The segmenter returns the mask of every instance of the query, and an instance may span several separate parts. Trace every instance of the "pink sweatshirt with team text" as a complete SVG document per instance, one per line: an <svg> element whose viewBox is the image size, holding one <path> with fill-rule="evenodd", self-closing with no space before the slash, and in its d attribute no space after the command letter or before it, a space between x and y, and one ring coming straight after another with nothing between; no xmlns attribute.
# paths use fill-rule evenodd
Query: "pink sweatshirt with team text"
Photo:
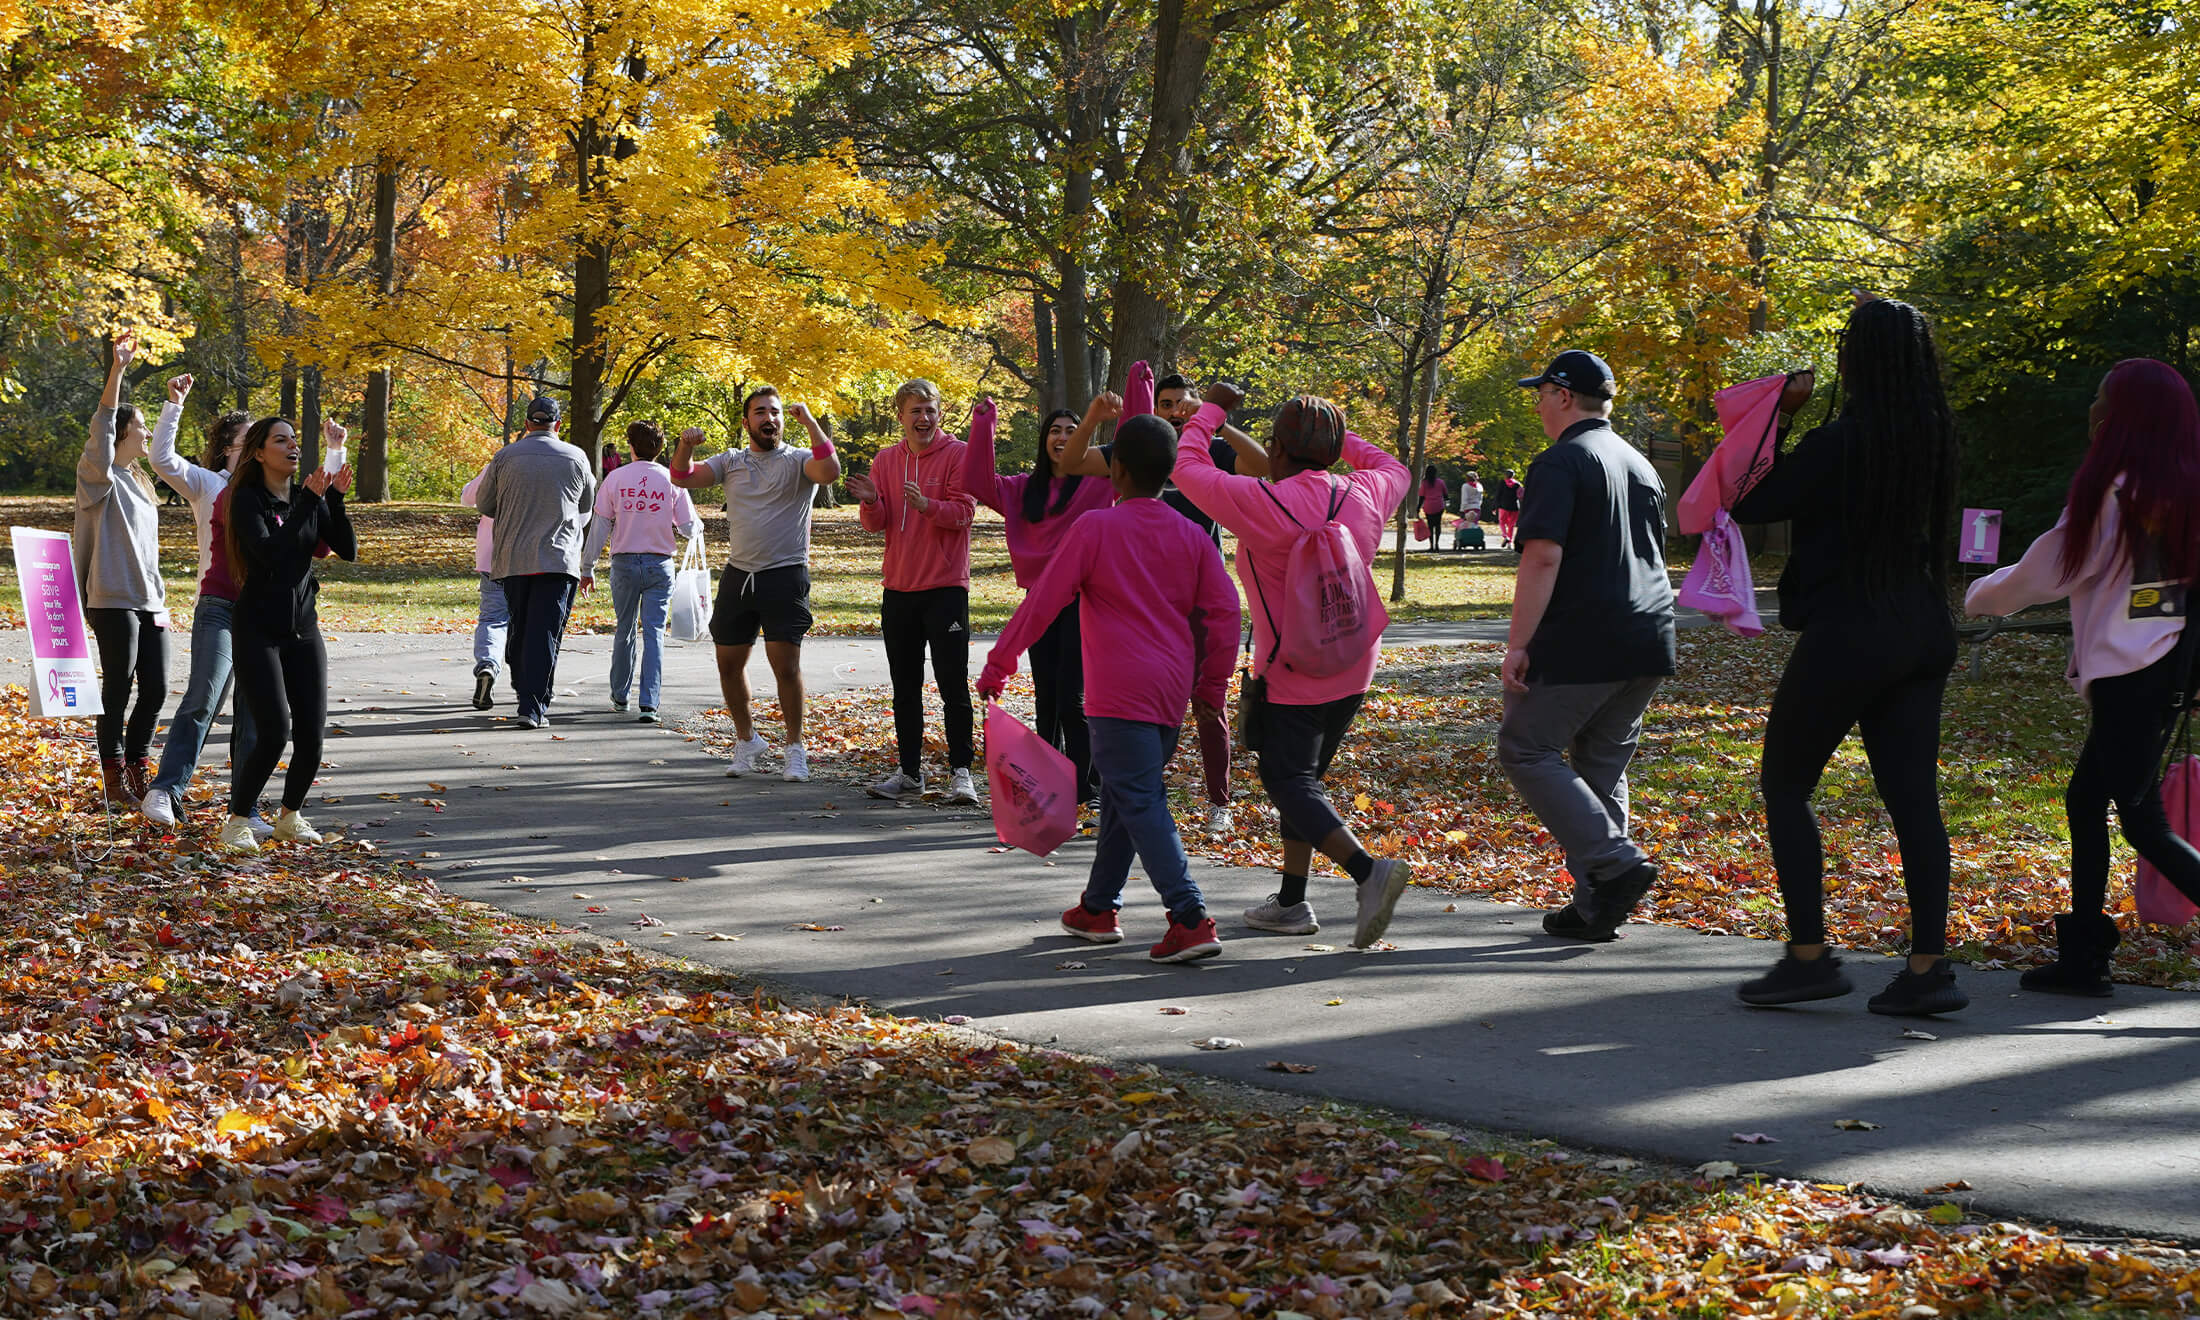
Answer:
<svg viewBox="0 0 2200 1320"><path fill-rule="evenodd" d="M1412 473L1399 460L1350 432L1344 437L1342 456L1352 470L1343 476L1304 470L1280 481L1224 473L1215 467L1208 446L1227 415L1219 405L1204 404L1180 435L1174 479L1180 491L1238 539L1237 564L1254 630L1253 672L1268 679L1268 700L1281 705L1317 705L1364 692L1370 684L1379 656L1379 640L1359 663L1333 676L1318 678L1267 663L1276 646L1269 614L1281 612L1285 596L1285 579L1291 552L1301 536L1322 526L1338 486L1343 488L1343 501L1336 516L1364 561L1372 566L1385 522L1412 486Z"/></svg>
<svg viewBox="0 0 2200 1320"><path fill-rule="evenodd" d="M992 648L977 686L981 692L996 692L1016 670L1017 661L1073 599L1079 602L1087 715L1178 727L1192 697L1219 708L1223 704L1239 631L1239 601L1213 542L1194 524L1156 498L1134 498L1078 518Z"/></svg>

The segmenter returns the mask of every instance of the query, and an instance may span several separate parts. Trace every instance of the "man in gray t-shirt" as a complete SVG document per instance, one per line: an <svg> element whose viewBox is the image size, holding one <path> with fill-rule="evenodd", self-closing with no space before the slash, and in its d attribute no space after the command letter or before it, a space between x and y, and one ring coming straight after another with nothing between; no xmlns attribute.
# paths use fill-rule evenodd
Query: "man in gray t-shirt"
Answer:
<svg viewBox="0 0 2200 1320"><path fill-rule="evenodd" d="M738 736L728 777L752 774L767 745L752 725L746 667L759 632L776 682L786 730L783 778L791 783L807 781L808 771L802 740L804 692L799 649L812 621L808 600L810 532L816 488L839 481L840 463L830 438L803 403L783 406L777 390L767 385L750 393L743 404L743 424L749 443L746 449L730 450L694 465L691 456L704 434L693 426L682 433L670 469L674 484L692 491L724 486L729 530L729 560L722 574L710 625L725 700ZM808 431L808 452L781 444L788 413Z"/></svg>

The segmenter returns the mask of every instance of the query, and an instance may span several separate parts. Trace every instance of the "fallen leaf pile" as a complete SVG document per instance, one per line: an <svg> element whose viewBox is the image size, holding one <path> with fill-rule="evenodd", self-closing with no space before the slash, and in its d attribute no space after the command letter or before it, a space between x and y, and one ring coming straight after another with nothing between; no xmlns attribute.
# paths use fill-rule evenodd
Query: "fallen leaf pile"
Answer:
<svg viewBox="0 0 2200 1320"><path fill-rule="evenodd" d="M658 962L615 943L579 942L442 894L407 865L343 841L231 861L212 852L208 811L173 836L92 809L89 748L25 719L20 688L0 697L0 854L8 923L0 983L0 1312L263 1320L350 1316L625 1317L723 1316L1148 1317L1740 1314L1900 1314L1905 1308L2075 1302L2171 1309L2200 1284L2183 1256L2072 1245L2051 1234L1889 1205L1837 1187L1729 1182L1572 1154L1541 1143L1470 1142L1436 1130L1379 1125L1323 1105L1286 1118L1202 1101L1153 1068L1129 1071L846 1007L817 1012L774 1003L720 975Z"/></svg>
<svg viewBox="0 0 2200 1320"><path fill-rule="evenodd" d="M1376 681L1328 776L1331 796L1370 852L1413 860L1417 885L1540 908L1558 907L1572 896L1561 855L1505 778L1494 753L1502 702L1496 678L1501 647L1470 645L1386 650ZM1949 945L1958 960L1981 966L2029 966L2051 956L2054 914L2067 906L2068 839L2060 794L2085 731L2085 709L2063 681L2062 638L2012 634L1994 641L1984 682L1958 676L1948 685L1941 792L1954 855ZM1756 785L1764 723L1791 642L1777 632L1749 641L1715 630L1687 630L1680 635L1680 674L1664 683L1649 714L1631 776L1632 832L1660 866L1662 881L1637 914L1642 919L1715 933L1784 939L1784 920ZM1834 942L1856 950L1906 951L1908 916L1896 843L1854 736L1827 770L1816 799L1827 855L1827 923ZM1195 734L1187 724L1170 776L1172 801L1187 850L1220 862L1267 870L1280 862L1275 825L1248 755L1237 756L1231 773L1239 807L1231 835L1206 835ZM866 690L812 698L807 741L831 773L855 780L882 776L894 765L890 693ZM2111 898L2124 937L2114 962L2119 981L2200 990L2200 942L2193 931L2144 926L2135 917L2129 851L2119 842ZM716 751L730 755L731 725L717 712L696 725ZM945 764L936 695L928 693L927 758ZM1004 704L1029 722L1029 686L1012 682Z"/></svg>

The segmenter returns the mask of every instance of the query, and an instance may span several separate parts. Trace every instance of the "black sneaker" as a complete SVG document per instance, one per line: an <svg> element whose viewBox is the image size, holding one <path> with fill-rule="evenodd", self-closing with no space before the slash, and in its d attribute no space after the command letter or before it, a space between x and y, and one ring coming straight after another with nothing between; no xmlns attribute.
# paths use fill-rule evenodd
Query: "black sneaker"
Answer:
<svg viewBox="0 0 2200 1320"><path fill-rule="evenodd" d="M1652 863L1643 862L1599 886L1595 892L1593 907L1601 925L1614 930L1623 925L1656 884L1659 874Z"/></svg>
<svg viewBox="0 0 2200 1320"><path fill-rule="evenodd" d="M484 710L492 708L493 703L494 674L487 670L476 671L476 681L472 701L474 708Z"/></svg>
<svg viewBox="0 0 2200 1320"><path fill-rule="evenodd" d="M1614 929L1593 924L1580 911L1574 903L1570 902L1561 908L1546 912L1543 918L1542 927L1545 933L1554 937L1592 943L1611 942L1619 937Z"/></svg>
<svg viewBox="0 0 2200 1320"><path fill-rule="evenodd" d="M1928 1016L1959 1011L1968 1005L1968 997L1956 984L1953 964L1944 958L1926 973L1915 973L1905 966L1884 991L1868 1000L1869 1010L1876 1014L1892 1016Z"/></svg>
<svg viewBox="0 0 2200 1320"><path fill-rule="evenodd" d="M1776 1006L1838 997L1851 993L1854 987L1842 969L1841 959L1829 952L1815 959L1806 960L1785 954L1769 973L1742 984L1737 993L1741 1001L1754 1006Z"/></svg>

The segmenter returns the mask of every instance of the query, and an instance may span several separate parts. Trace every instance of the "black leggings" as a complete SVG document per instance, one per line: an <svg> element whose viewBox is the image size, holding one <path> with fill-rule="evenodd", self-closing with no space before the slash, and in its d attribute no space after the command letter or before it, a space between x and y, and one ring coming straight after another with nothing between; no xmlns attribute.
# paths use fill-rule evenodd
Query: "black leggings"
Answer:
<svg viewBox="0 0 2200 1320"><path fill-rule="evenodd" d="M1267 705L1262 710L1257 772L1264 789L1278 813L1281 838L1288 842L1302 842L1317 845L1345 823L1327 798L1322 782L1365 697L1364 692L1317 705Z"/></svg>
<svg viewBox="0 0 2200 1320"><path fill-rule="evenodd" d="M86 608L83 613L94 637L100 666L102 712L96 720L97 749L102 760L148 758L151 742L166 695L169 652L167 629L155 626L153 612L118 608Z"/></svg>
<svg viewBox="0 0 2200 1320"><path fill-rule="evenodd" d="M1956 655L1956 634L1943 606L1928 600L1882 613L1861 611L1814 619L1799 636L1776 693L1765 731L1760 785L1766 804L1767 829L1793 944L1825 943L1822 843L1810 799L1826 766L1852 727L1859 727L1876 788L1891 818L1900 848L1912 927L1910 952L1915 955L1945 954L1951 850L1939 804L1937 776L1943 692Z"/></svg>
<svg viewBox="0 0 2200 1320"><path fill-rule="evenodd" d="M240 623L232 634L235 697L249 705L256 733L249 760L234 768L230 807L232 815L250 817L282 757L286 742L292 746L281 799L284 810L301 809L320 766L327 706L327 660L324 642L317 629L293 638L273 638Z"/></svg>
<svg viewBox="0 0 2200 1320"><path fill-rule="evenodd" d="M1078 603L1073 600L1030 648L1029 655L1035 698L1036 734L1069 757L1076 771L1079 802L1091 801L1094 793L1089 730L1083 704L1084 681L1081 650L1081 629Z"/></svg>
<svg viewBox="0 0 2200 1320"><path fill-rule="evenodd" d="M945 587L913 592L885 590L882 602L882 631L892 685L899 769L911 776L920 774L924 745L924 667L927 648L943 703L945 731L951 769L967 769L974 763L973 710L968 671L970 633L967 587Z"/></svg>
<svg viewBox="0 0 2200 1320"><path fill-rule="evenodd" d="M2192 902L2200 903L2200 851L2172 831L2163 806L2157 772L2174 725L2186 660L2178 648L2142 671L2094 680L2088 688L2093 720L2065 794L2072 855L2071 910L2082 916L2104 913L2110 861L2107 809L2114 803L2126 840Z"/></svg>

